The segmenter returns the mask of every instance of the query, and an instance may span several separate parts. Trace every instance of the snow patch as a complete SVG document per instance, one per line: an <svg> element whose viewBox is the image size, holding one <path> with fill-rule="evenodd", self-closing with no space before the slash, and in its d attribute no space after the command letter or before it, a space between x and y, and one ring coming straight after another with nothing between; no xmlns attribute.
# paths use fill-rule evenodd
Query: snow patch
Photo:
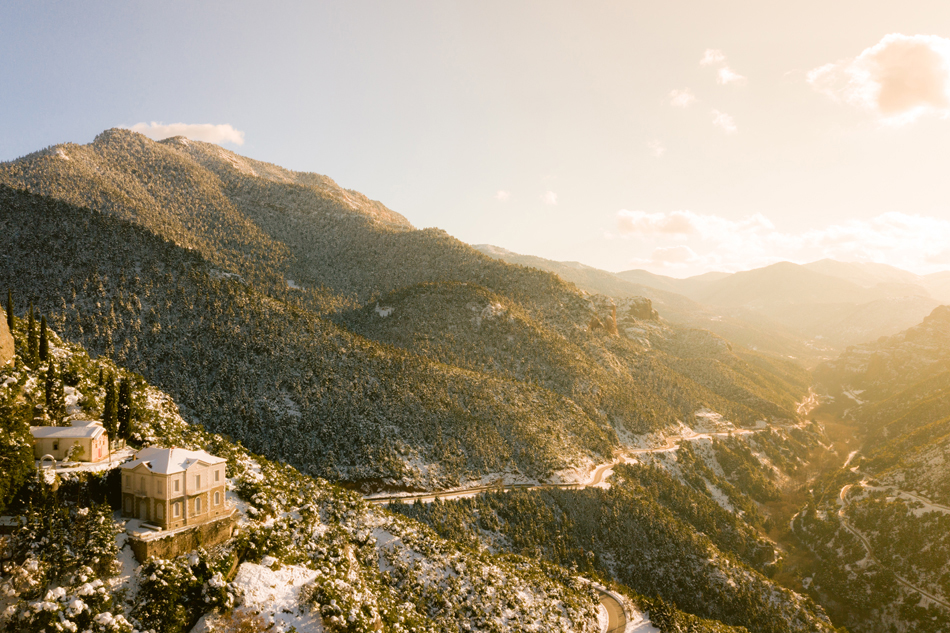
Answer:
<svg viewBox="0 0 950 633"><path fill-rule="evenodd" d="M258 612L273 626L269 631L286 632L294 626L299 633L320 633L324 630L319 616L299 604L300 589L315 579L318 572L300 566L288 565L275 571L263 565L245 562L239 568L233 584L242 600L243 607Z"/></svg>
<svg viewBox="0 0 950 633"><path fill-rule="evenodd" d="M375 311L379 316L384 318L389 316L393 311L394 308L390 307L380 307L378 302L375 307Z"/></svg>

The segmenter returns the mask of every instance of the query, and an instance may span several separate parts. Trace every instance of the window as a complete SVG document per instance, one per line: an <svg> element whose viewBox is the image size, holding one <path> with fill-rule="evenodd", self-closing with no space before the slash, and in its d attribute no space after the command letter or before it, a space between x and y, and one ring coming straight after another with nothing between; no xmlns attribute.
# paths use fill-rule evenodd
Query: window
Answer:
<svg viewBox="0 0 950 633"><path fill-rule="evenodd" d="M131 476L127 475L126 474L123 478L124 482L124 487L127 489L131 489Z"/></svg>
<svg viewBox="0 0 950 633"><path fill-rule="evenodd" d="M156 480L157 491L160 495L164 493L164 481L160 479Z"/></svg>
<svg viewBox="0 0 950 633"><path fill-rule="evenodd" d="M132 502L131 498L126 497L124 505L125 507L125 513L127 514L131 514L132 512Z"/></svg>
<svg viewBox="0 0 950 633"><path fill-rule="evenodd" d="M220 504L220 492L215 491L214 496L214 505L216 506Z"/></svg>
<svg viewBox="0 0 950 633"><path fill-rule="evenodd" d="M180 480L176 479L174 481L174 490L175 492L179 492L180 490Z"/></svg>
<svg viewBox="0 0 950 633"><path fill-rule="evenodd" d="M201 513L201 499L202 498L199 497L195 498L195 513L196 515Z"/></svg>
<svg viewBox="0 0 950 633"><path fill-rule="evenodd" d="M196 485L196 489L200 489L201 487L201 479L200 475L196 475L195 478Z"/></svg>
<svg viewBox="0 0 950 633"><path fill-rule="evenodd" d="M173 511L173 516L175 517L179 517L180 515L180 503L176 502L177 503L174 503L172 507Z"/></svg>
<svg viewBox="0 0 950 633"><path fill-rule="evenodd" d="M164 506L160 504L156 504L156 516L157 520L164 520Z"/></svg>
<svg viewBox="0 0 950 633"><path fill-rule="evenodd" d="M59 449L59 441L54 441L53 444L53 450L56 451Z"/></svg>
<svg viewBox="0 0 950 633"><path fill-rule="evenodd" d="M145 480L144 476L140 476L139 481L139 490L143 491L146 489Z"/></svg>
<svg viewBox="0 0 950 633"><path fill-rule="evenodd" d="M220 477L221 471L219 470L215 470L215 482L219 482L220 481Z"/></svg>

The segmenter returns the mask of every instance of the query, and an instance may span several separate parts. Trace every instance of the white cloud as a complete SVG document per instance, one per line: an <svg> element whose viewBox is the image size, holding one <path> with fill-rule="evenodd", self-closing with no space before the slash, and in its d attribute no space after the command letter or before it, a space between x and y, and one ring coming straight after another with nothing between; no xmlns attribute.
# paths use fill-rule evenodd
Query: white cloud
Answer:
<svg viewBox="0 0 950 633"><path fill-rule="evenodd" d="M622 235L643 237L661 235L678 237L697 236L703 239L723 240L739 232L754 232L774 229L774 225L766 218L760 214L756 214L739 221L728 220L717 216L697 214L687 210L681 211L648 213L643 211L619 210L616 215L619 230Z"/></svg>
<svg viewBox="0 0 950 633"><path fill-rule="evenodd" d="M666 148L662 142L658 140L654 140L647 142L647 146L651 151L655 157L660 157L666 152Z"/></svg>
<svg viewBox="0 0 950 633"><path fill-rule="evenodd" d="M712 110L711 113L713 124L722 129L725 133L730 134L737 132L737 127L732 116L717 110Z"/></svg>
<svg viewBox="0 0 950 633"><path fill-rule="evenodd" d="M717 77L717 82L722 85L735 84L743 84L747 81L744 76L740 75L727 66L723 66L718 70Z"/></svg>
<svg viewBox="0 0 950 633"><path fill-rule="evenodd" d="M616 213L617 236L633 241L649 255L631 258L631 263L660 270L700 273L711 270L738 271L784 261L804 263L824 258L833 258L846 261L881 262L921 273L945 269L950 260L950 219L891 212L867 219L859 219L793 232L780 230L765 216L756 214L735 220L715 215L681 211L652 213L622 210Z"/></svg>
<svg viewBox="0 0 950 633"><path fill-rule="evenodd" d="M722 51L717 49L707 49L700 61L700 66L718 66L717 73L717 82L722 85L728 85L732 84L741 85L746 83L746 78L733 70L725 64L726 57Z"/></svg>
<svg viewBox="0 0 950 633"><path fill-rule="evenodd" d="M190 139L218 144L231 143L243 146L245 133L234 128L229 124L193 124L177 123L165 125L154 121L150 123L141 122L131 126L131 130L142 134L156 140L177 136L184 136Z"/></svg>
<svg viewBox="0 0 950 633"><path fill-rule="evenodd" d="M724 62L726 58L722 51L717 49L706 49L703 56L700 61L700 66L706 66L719 64Z"/></svg>
<svg viewBox="0 0 950 633"><path fill-rule="evenodd" d="M500 190L495 193L495 199L503 202L508 200L512 194L508 191Z"/></svg>
<svg viewBox="0 0 950 633"><path fill-rule="evenodd" d="M557 205L557 193L550 191L548 191L542 195L541 199L545 204L550 205Z"/></svg>
<svg viewBox="0 0 950 633"><path fill-rule="evenodd" d="M929 112L950 117L950 39L932 35L920 35L908 36L896 33L887 35L879 42L856 57L828 64L811 70L807 75L807 82L817 90L833 99L866 109L879 117L883 122L894 125L906 124Z"/></svg>
<svg viewBox="0 0 950 633"><path fill-rule="evenodd" d="M681 90L672 90L669 95L670 105L676 107L683 108L687 107L697 100L688 87Z"/></svg>

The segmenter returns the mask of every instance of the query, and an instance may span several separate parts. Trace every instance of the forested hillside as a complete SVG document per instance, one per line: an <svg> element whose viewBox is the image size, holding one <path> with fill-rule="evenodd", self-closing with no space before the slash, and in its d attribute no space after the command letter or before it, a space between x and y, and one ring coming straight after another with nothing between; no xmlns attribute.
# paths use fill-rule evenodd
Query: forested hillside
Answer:
<svg viewBox="0 0 950 633"><path fill-rule="evenodd" d="M792 522L794 531L822 562L815 567L812 586L853 631L879 632L883 622L893 631L942 631L950 629L950 544L945 527L950 516L950 469L946 460L950 450L950 419L947 407L950 402L950 309L943 306L936 308L923 322L901 333L849 349L837 359L819 366L815 373L825 403L820 410L840 417L865 439L859 450L853 451L841 468L827 473L810 486L808 501Z"/></svg>
<svg viewBox="0 0 950 633"><path fill-rule="evenodd" d="M0 368L0 410L3 424L25 426L37 406L48 414L54 407L44 383L66 381L70 417L98 419L107 413L108 386L114 379L132 385L132 447L157 446L206 450L227 459L228 500L238 506L240 528L233 540L170 559L153 559L141 565L132 558L124 523L108 504L118 491L117 471L82 472L60 462L60 473L35 470L28 442L26 468L12 470L6 443L0 488L16 497L3 514L19 523L14 534L0 536L4 557L0 573L0 630L12 633L46 633L56 631L187 633L202 617L217 631L289 633L293 631L427 633L431 631L553 631L585 633L597 632L597 592L566 569L516 556L483 552L440 537L423 525L362 502L359 496L252 453L224 437L184 422L173 400L137 375L105 358L93 359L79 345L66 343L53 331L46 332L48 354L37 358L26 320L16 320L17 361ZM671 608L659 613L666 618L687 617ZM259 578L270 580L263 600Z"/></svg>
<svg viewBox="0 0 950 633"><path fill-rule="evenodd" d="M416 231L399 215L320 176L292 172L241 157L211 145L176 138L158 143L126 130L108 130L87 146L63 145L0 166L0 179L21 189L2 189L0 244L7 256L0 283L16 290L18 315L31 297L67 337L127 365L170 392L196 420L311 473L373 487L442 487L495 473L535 479L608 459L614 449L635 434L675 427L699 412L715 411L740 424L795 417L795 403L808 389L808 375L794 364L774 361L705 333L666 326L636 301L620 302L615 328L609 299L585 294L551 274L495 261L437 230ZM498 304L513 320L485 318Z"/></svg>
<svg viewBox="0 0 950 633"><path fill-rule="evenodd" d="M450 485L463 475L512 470L539 477L588 457L604 458L616 442L612 428L599 426L572 403L541 387L447 366L355 336L305 310L273 300L209 264L200 254L174 245L124 221L9 189L0 192L5 227L3 248L10 262L2 269L2 281L22 303L27 296L68 336L137 370L178 397L186 411L217 432L228 433L254 448L315 474L351 480L387 478L406 485Z"/></svg>

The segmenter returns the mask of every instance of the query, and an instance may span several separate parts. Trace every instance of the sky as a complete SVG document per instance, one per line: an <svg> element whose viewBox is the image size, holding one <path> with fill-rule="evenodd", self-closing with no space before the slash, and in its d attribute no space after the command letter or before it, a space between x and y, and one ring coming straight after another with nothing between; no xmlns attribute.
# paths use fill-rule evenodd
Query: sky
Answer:
<svg viewBox="0 0 950 633"><path fill-rule="evenodd" d="M639 268L680 278L713 270L738 271L784 260L803 263L825 257L892 264L921 274L950 269L950 4L944 0L893 2L870 0L595 2L445 1L60 3L9 1L0 6L0 162L62 142L88 143L109 127L128 127L155 138L181 134L289 168L321 173L402 213L417 227L437 226L464 241L616 271Z"/></svg>

